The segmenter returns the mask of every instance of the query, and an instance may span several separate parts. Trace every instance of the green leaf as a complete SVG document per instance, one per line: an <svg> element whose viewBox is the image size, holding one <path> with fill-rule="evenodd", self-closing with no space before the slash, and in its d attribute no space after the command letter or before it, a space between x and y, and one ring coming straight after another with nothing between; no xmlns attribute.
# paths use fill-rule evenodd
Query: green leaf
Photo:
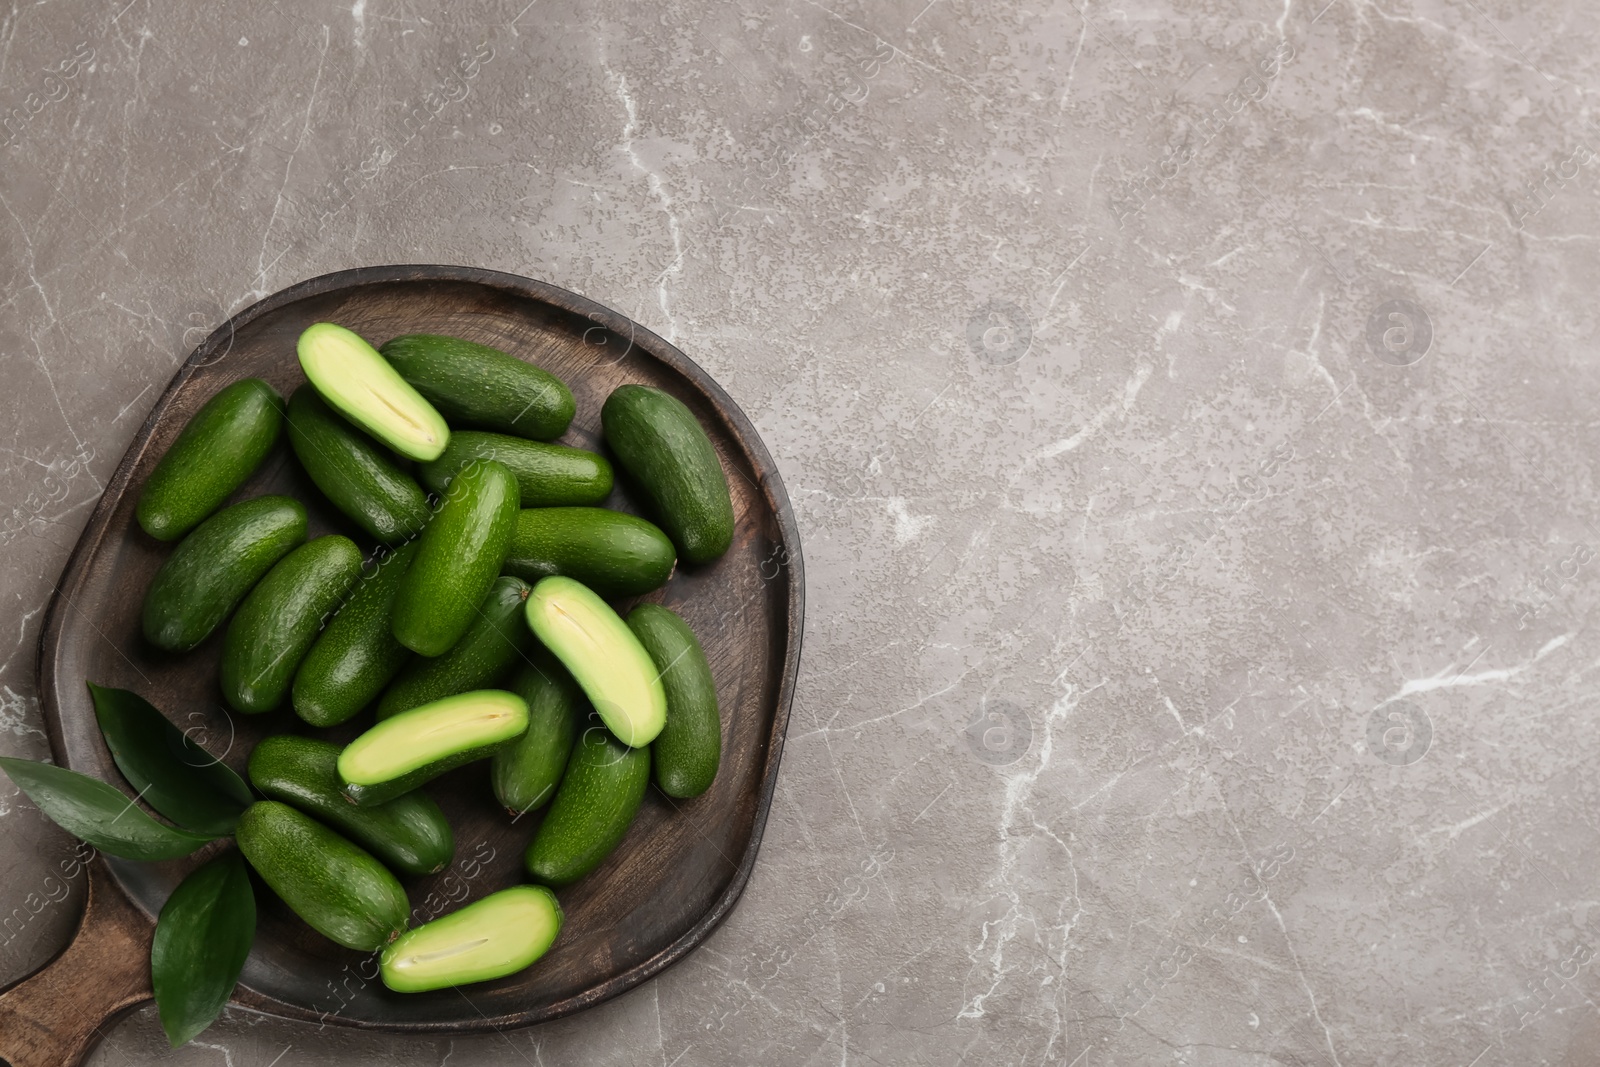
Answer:
<svg viewBox="0 0 1600 1067"><path fill-rule="evenodd" d="M243 858L236 850L229 850L194 871L178 886L161 910L151 949L152 984L161 1022L172 1047L178 1048L207 1028L221 1011L233 991L253 943L256 927L256 907L253 891Z"/></svg>
<svg viewBox="0 0 1600 1067"><path fill-rule="evenodd" d="M216 836L231 835L241 812L253 800L248 786L233 770L198 746L146 700L132 691L100 687L88 682L100 727L119 770L147 804L172 821L191 830Z"/></svg>
<svg viewBox="0 0 1600 1067"><path fill-rule="evenodd" d="M187 856L215 838L159 824L117 788L91 777L53 765L0 756L0 766L45 815L73 835L107 854L134 860L163 860Z"/></svg>

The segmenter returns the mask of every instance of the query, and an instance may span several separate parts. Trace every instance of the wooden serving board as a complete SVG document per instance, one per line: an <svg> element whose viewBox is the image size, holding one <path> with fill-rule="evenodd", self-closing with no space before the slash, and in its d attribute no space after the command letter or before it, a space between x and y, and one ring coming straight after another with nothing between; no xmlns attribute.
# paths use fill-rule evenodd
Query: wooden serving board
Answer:
<svg viewBox="0 0 1600 1067"><path fill-rule="evenodd" d="M666 587L640 599L666 604L684 616L706 647L724 715L723 762L711 791L691 801L671 801L652 788L625 841L599 870L558 894L567 919L557 944L537 965L508 979L425 994L390 994L376 978L375 958L340 948L313 932L257 881L261 920L234 1002L282 1017L390 1031L469 1033L520 1027L565 1015L619 994L685 956L727 916L749 878L771 801L798 667L805 590L796 524L776 467L748 420L713 380L672 345L613 311L545 283L492 271L452 266L387 266L345 271L302 282L249 307L213 333L182 366L128 449L58 581L39 644L38 691L57 762L126 788L99 734L85 681L135 690L241 774L254 742L273 733L305 731L343 742L371 724L368 712L335 731L313 731L286 709L257 717L225 711L217 683L222 629L188 655L169 655L147 644L139 631L142 594L171 548L144 535L133 517L138 493L151 469L195 410L225 385L244 377L264 377L286 396L303 381L294 346L300 332L313 321L338 321L377 345L402 332L448 333L496 346L548 369L570 384L578 413L563 443L600 450L600 407L612 388L629 381L663 388L687 404L706 428L729 475L736 518L734 546L713 565L679 569ZM76 939L55 962L0 995L0 1054L16 1067L79 1062L108 1018L149 998L148 945L154 917L182 876L226 842L184 860L151 864L106 859L91 865L88 911ZM428 787L450 818L457 840L456 862L443 873L406 882L417 922L523 880L521 858L540 815L513 820L494 802L484 762L451 773ZM285 441L234 499L284 492L307 504L312 536L338 531L371 545L303 476ZM621 478L607 506L644 515Z"/></svg>

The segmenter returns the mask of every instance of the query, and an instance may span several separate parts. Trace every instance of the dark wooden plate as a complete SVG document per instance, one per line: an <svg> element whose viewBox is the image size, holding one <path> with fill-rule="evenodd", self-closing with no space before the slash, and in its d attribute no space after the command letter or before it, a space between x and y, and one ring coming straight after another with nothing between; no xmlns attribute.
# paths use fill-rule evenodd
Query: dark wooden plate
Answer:
<svg viewBox="0 0 1600 1067"><path fill-rule="evenodd" d="M343 323L377 344L404 332L441 332L495 345L553 371L571 385L579 410L565 443L599 449L599 407L613 387L631 381L657 386L683 400L706 427L730 476L737 530L732 550L709 567L680 568L667 586L645 598L680 611L701 638L713 668L724 717L724 759L713 789L698 799L674 803L652 789L625 842L599 870L559 894L567 920L558 943L538 965L501 981L418 995L390 994L376 978L373 959L339 948L310 930L258 884L261 915L256 943L234 999L242 1005L287 1017L386 1030L464 1033L518 1027L568 1014L620 993L682 958L726 916L748 881L771 800L798 666L804 585L796 525L777 470L749 421L711 378L672 345L613 311L548 284L492 271L450 266L389 266L339 272L300 283L257 303L214 332L179 370L129 448L70 558L49 608L41 639L38 690L56 756L66 766L124 786L97 728L84 680L136 690L241 773L254 742L274 732L312 732L287 710L252 718L224 712L217 683L221 630L187 656L163 655L139 634L142 592L170 549L142 534L133 517L138 492L147 475L191 414L223 386L242 377L261 376L286 395L304 379L294 353L297 334L316 320ZM426 918L522 880L521 856L539 816L513 821L493 801L484 764L461 769L429 786L457 832L457 860L447 872L407 883L412 902ZM110 860L94 894L124 893L136 909L118 911L148 924L182 876L219 845L193 858L159 865ZM274 492L291 494L308 505L312 535L338 530L367 543L318 493L282 444L236 499ZM103 925L87 921L69 955L90 953ZM343 741L370 722L370 712L330 736ZM638 513L624 485L607 504ZM134 960L105 961L103 970L139 973ZM107 937L106 951L134 952Z"/></svg>

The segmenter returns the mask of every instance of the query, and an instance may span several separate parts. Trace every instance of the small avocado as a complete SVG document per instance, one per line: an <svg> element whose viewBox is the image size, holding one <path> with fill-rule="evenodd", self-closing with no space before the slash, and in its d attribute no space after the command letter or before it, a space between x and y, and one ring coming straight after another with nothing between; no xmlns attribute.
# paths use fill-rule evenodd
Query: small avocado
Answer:
<svg viewBox="0 0 1600 1067"><path fill-rule="evenodd" d="M327 403L352 422L400 454L424 463L437 459L449 442L449 429L440 413L387 362L368 342L350 330L333 323L319 322L302 331L297 346L299 361L308 379Z"/></svg>
<svg viewBox="0 0 1600 1067"><path fill-rule="evenodd" d="M397 992L419 992L505 977L528 966L540 958L558 937L564 916L554 894L546 887L523 885L502 890L404 934L385 949L380 961L380 974L386 987Z"/></svg>
<svg viewBox="0 0 1600 1067"><path fill-rule="evenodd" d="M625 744L635 747L647 745L663 730L666 714L666 697L656 665L629 627L597 594L579 582L561 575L540 579L526 603L527 620L535 635L566 667L581 686L607 727Z"/></svg>
<svg viewBox="0 0 1600 1067"><path fill-rule="evenodd" d="M397 937L406 927L411 906L400 883L377 859L342 836L291 807L278 801L259 801L247 808L239 820L235 839L242 853L271 889L312 928L342 946L363 951L376 951Z"/></svg>
<svg viewBox="0 0 1600 1067"><path fill-rule="evenodd" d="M522 734L528 726L528 707L522 697L501 690L479 690L448 697L404 711L380 722L352 741L339 755L337 767L344 794L360 806L380 804L401 795L458 766L490 755Z"/></svg>

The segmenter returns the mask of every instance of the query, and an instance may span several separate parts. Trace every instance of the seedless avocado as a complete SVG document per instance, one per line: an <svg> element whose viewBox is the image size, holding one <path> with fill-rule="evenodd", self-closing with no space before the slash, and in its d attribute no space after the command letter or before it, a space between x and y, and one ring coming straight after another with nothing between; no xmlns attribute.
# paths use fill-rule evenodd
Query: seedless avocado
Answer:
<svg viewBox="0 0 1600 1067"><path fill-rule="evenodd" d="M188 421L146 480L137 505L137 520L146 533L163 542L182 537L221 505L257 469L281 436L284 402L275 389L260 378L246 378L228 385L206 402Z"/></svg>
<svg viewBox="0 0 1600 1067"><path fill-rule="evenodd" d="M264 496L231 505L204 521L177 546L152 579L143 604L142 629L147 639L157 647L170 652L185 652L197 646L230 614L244 596L277 561L306 538L307 516L303 506L289 497Z"/></svg>
<svg viewBox="0 0 1600 1067"><path fill-rule="evenodd" d="M284 556L248 595L230 623L225 636L220 670L223 694L231 707L246 714L275 710L288 694L297 667L317 636L324 618L333 611L361 570L361 553L348 538L332 534L308 542Z"/></svg>
<svg viewBox="0 0 1600 1067"><path fill-rule="evenodd" d="M394 454L330 409L310 384L305 384L291 396L287 410L290 444L310 479L335 506L373 538L390 544L416 536L431 517L426 497L416 480L399 465Z"/></svg>
<svg viewBox="0 0 1600 1067"><path fill-rule="evenodd" d="M699 422L684 404L660 389L630 384L616 388L602 407L604 438L619 462L636 480L655 507L663 528L672 538L686 563L702 564L721 556L731 545L734 520L728 483L715 449Z"/></svg>
<svg viewBox="0 0 1600 1067"><path fill-rule="evenodd" d="M443 699L402 712L377 724L355 739L341 752L337 767L344 794L360 806L379 804L401 795L458 766L490 755L522 733L528 725L528 704L513 693L496 690L480 690Z"/></svg>
<svg viewBox="0 0 1600 1067"><path fill-rule="evenodd" d="M424 462L438 458L448 442L449 429L440 413L395 371L393 367L359 335L334 323L318 322L301 333L297 347L300 364L310 382L333 409L401 455Z"/></svg>
<svg viewBox="0 0 1600 1067"><path fill-rule="evenodd" d="M377 720L387 719L398 712L462 692L493 687L515 663L523 661L533 641L523 615L523 604L530 592L529 585L516 577L502 576L494 580L466 633L444 653L435 657L415 657L384 691L375 711Z"/></svg>
<svg viewBox="0 0 1600 1067"><path fill-rule="evenodd" d="M528 440L506 434L475 431L455 431L443 455L420 468L418 475L424 485L434 492L442 492L457 472L474 459L500 461L511 471L518 483L523 508L597 504L607 498L613 487L614 475L609 461L594 452L545 442Z"/></svg>
<svg viewBox="0 0 1600 1067"><path fill-rule="evenodd" d="M721 726L714 682L703 648L685 621L672 610L656 604L641 604L628 615L627 623L658 667L666 696L667 712L665 726L652 744L653 771L658 788L672 798L698 797L711 786L721 758Z"/></svg>
<svg viewBox="0 0 1600 1067"><path fill-rule="evenodd" d="M502 890L406 933L385 949L380 961L380 974L386 987L397 992L420 992L499 978L521 970L538 960L558 937L564 916L554 894L546 887L523 885Z"/></svg>
<svg viewBox="0 0 1600 1067"><path fill-rule="evenodd" d="M650 778L650 748L630 748L620 742L599 722L592 718L577 742L552 804L525 854L525 866L536 880L558 887L572 883L598 867L623 839L644 797Z"/></svg>
<svg viewBox="0 0 1600 1067"><path fill-rule="evenodd" d="M518 506L518 492L514 478L504 465L494 461L477 461L456 475L437 514L421 534L417 555L401 581L393 608L392 632L403 645L425 656L439 656L451 648L477 618L477 609L501 569L515 523Z"/></svg>
<svg viewBox="0 0 1600 1067"><path fill-rule="evenodd" d="M342 795L337 769L340 746L320 739L287 735L263 738L251 752L248 768L251 783L265 796L288 804L332 826L375 855L383 864L403 874L419 875L437 872L449 864L454 854L453 833L440 807L422 791L414 791L377 806L357 807Z"/></svg>
<svg viewBox="0 0 1600 1067"><path fill-rule="evenodd" d="M654 524L632 515L599 507L540 507L520 511L507 552L503 570L532 582L551 575L564 575L580 581L604 597L636 596L660 587L668 581L676 564L676 550L671 540Z"/></svg>
<svg viewBox="0 0 1600 1067"><path fill-rule="evenodd" d="M414 541L393 552L383 551L366 564L351 593L308 652L295 675L291 693L292 705L301 719L314 726L329 727L348 720L369 704L398 673L412 654L392 635L390 615L395 594L417 548Z"/></svg>
<svg viewBox="0 0 1600 1067"><path fill-rule="evenodd" d="M656 665L630 629L597 594L573 579L558 576L538 581L526 604L527 621L536 636L570 671L603 721L622 742L633 747L648 745L661 732L666 716L666 699Z"/></svg>
<svg viewBox="0 0 1600 1067"><path fill-rule="evenodd" d="M415 334L393 338L382 346L382 353L406 380L453 422L535 439L553 439L566 431L575 411L574 397L564 383L549 373L493 347L457 338L437 335Z"/></svg>
<svg viewBox="0 0 1600 1067"><path fill-rule="evenodd" d="M497 799L513 816L525 813L546 804L553 795L568 762L580 723L589 718L590 706L570 674L546 649L536 648L527 664L520 668L508 688L526 701L529 709L529 727L520 737L494 754L491 766L491 782Z"/></svg>
<svg viewBox="0 0 1600 1067"><path fill-rule="evenodd" d="M242 853L271 889L312 928L342 946L361 951L377 951L406 929L410 905L398 880L376 858L347 839L284 803L269 800L254 803L242 814L235 837Z"/></svg>

